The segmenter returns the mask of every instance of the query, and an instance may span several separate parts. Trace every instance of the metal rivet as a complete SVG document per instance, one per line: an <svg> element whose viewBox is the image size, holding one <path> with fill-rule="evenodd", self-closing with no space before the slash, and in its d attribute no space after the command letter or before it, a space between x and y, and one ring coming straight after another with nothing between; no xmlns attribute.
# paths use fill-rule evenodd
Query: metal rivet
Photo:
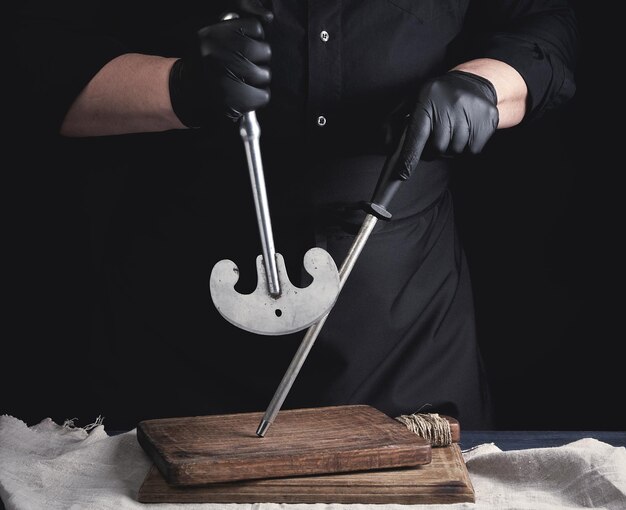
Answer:
<svg viewBox="0 0 626 510"><path fill-rule="evenodd" d="M317 122L318 126L322 127L326 125L327 121L327 120L324 116L320 116L317 118Z"/></svg>
<svg viewBox="0 0 626 510"><path fill-rule="evenodd" d="M329 34L327 31L323 30L320 34L320 38L323 42L327 42L329 39Z"/></svg>

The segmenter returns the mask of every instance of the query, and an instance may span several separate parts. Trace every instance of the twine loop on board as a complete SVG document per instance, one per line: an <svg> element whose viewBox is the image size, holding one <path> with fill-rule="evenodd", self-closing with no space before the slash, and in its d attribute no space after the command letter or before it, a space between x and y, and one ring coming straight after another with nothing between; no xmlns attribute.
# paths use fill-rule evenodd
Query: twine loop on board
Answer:
<svg viewBox="0 0 626 510"><path fill-rule="evenodd" d="M435 413L415 413L408 415L402 415L395 418L398 421L402 423L411 431L429 441L432 446L449 446L452 442L452 436L449 421Z"/></svg>

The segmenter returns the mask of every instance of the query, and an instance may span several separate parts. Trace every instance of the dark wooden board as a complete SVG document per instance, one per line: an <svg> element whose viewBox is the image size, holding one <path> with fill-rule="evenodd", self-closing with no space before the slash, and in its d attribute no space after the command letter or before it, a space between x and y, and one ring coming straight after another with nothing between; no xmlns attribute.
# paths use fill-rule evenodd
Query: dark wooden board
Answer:
<svg viewBox="0 0 626 510"><path fill-rule="evenodd" d="M428 441L412 433L402 424L370 406L355 405L289 410L280 412L264 438L256 437L256 429L264 413L248 413L146 420L138 423L137 436L139 443L148 454L169 484L179 486L316 474L325 474L421 465L431 462L431 447Z"/></svg>
<svg viewBox="0 0 626 510"><path fill-rule="evenodd" d="M138 501L142 503L309 503L416 504L443 504L475 501L474 491L459 446L453 445L432 449L432 461L428 464L410 468L285 478L214 484L194 487L175 487L168 484L155 466L151 468L138 492Z"/></svg>

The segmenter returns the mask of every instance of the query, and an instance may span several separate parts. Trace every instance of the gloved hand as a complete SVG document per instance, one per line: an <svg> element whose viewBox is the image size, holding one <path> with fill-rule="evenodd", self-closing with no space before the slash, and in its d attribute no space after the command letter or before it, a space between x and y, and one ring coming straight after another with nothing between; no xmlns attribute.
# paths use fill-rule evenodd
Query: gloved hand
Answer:
<svg viewBox="0 0 626 510"><path fill-rule="evenodd" d="M410 177L424 153L428 152L432 155L450 156L465 153L479 153L496 130L499 120L496 90L488 80L472 73L454 70L429 81L421 88L411 114L398 121L402 107L395 110L384 127L385 140L395 148L386 161L371 201L364 204L367 212L385 220L390 219L392 215L388 209L389 204L402 182Z"/></svg>
<svg viewBox="0 0 626 510"><path fill-rule="evenodd" d="M462 71L454 70L427 82L421 89L404 133L395 169L401 179L406 179L411 175L425 151L432 155L452 156L466 153L477 154L481 151L498 126L497 96L494 86L487 80L477 75Z"/></svg>
<svg viewBox="0 0 626 510"><path fill-rule="evenodd" d="M273 18L272 12L263 7L258 0L234 0L232 9L240 18L217 22L198 30L195 46L190 54L176 61L171 70L169 79L170 97L173 109L182 123L189 127L200 127L207 124L217 115L224 115L234 120L239 119L244 113L258 109L268 104L270 97L270 73L269 64L271 56L270 46L264 39L263 23L270 23Z"/></svg>

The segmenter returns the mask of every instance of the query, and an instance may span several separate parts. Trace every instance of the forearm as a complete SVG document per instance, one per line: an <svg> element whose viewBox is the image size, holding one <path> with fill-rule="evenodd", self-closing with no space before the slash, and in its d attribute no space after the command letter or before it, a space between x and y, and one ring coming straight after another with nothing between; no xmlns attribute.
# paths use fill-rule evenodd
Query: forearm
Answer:
<svg viewBox="0 0 626 510"><path fill-rule="evenodd" d="M106 64L91 80L73 102L64 118L60 131L62 135L70 137L79 137L162 131L185 128L174 113L171 106L169 91L169 72L176 59L130 53L115 58Z"/></svg>
<svg viewBox="0 0 626 510"><path fill-rule="evenodd" d="M528 92L526 84L521 75L511 66L498 60L483 58L473 60L457 65L454 69L472 73L480 76L490 81L496 89L498 101L497 105L499 117L498 129L515 126L520 123L524 117L526 112Z"/></svg>

